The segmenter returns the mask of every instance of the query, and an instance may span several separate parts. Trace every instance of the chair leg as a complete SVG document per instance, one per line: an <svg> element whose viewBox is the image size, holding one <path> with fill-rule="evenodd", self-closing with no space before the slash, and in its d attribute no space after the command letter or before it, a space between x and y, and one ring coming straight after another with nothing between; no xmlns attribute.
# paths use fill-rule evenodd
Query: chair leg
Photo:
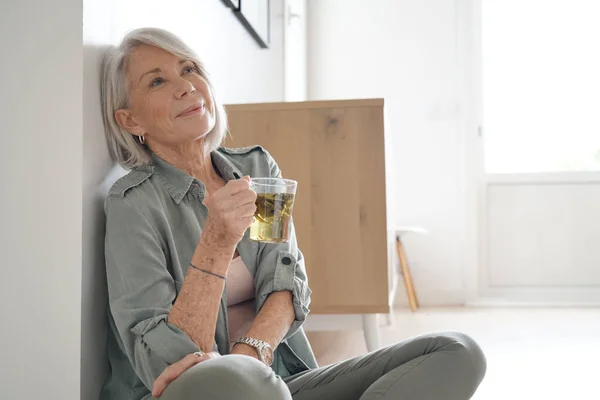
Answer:
<svg viewBox="0 0 600 400"><path fill-rule="evenodd" d="M401 239L398 236L396 239L397 250L401 271L403 276L408 298L410 307L413 312L419 307L417 297L415 291L408 261Z"/></svg>

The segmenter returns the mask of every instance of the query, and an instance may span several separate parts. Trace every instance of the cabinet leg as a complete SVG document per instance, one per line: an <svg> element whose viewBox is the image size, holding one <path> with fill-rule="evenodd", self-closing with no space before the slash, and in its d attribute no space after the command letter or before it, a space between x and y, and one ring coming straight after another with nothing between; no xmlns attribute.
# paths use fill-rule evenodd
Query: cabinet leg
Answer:
<svg viewBox="0 0 600 400"><path fill-rule="evenodd" d="M386 318L387 326L393 326L395 321L394 314L393 306L390 306L390 311L387 315L386 313Z"/></svg>
<svg viewBox="0 0 600 400"><path fill-rule="evenodd" d="M381 347L380 338L380 331L378 321L378 314L363 314L362 319L363 329L368 352L371 352L377 350Z"/></svg>

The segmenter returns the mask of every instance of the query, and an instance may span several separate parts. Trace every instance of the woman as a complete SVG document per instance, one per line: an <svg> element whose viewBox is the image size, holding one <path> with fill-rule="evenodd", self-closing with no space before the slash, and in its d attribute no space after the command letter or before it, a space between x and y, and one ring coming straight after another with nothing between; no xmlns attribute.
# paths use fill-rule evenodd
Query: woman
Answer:
<svg viewBox="0 0 600 400"><path fill-rule="evenodd" d="M110 48L103 63L102 102L107 141L112 157L131 172L114 184L106 200L106 262L109 297L109 356L112 372L103 390L102 399L135 400L159 397L164 400L299 399L469 399L485 374L485 359L477 344L463 333L443 333L421 336L339 364L319 368L301 326L308 312L310 296L302 253L298 249L293 229L289 243L267 244L250 241L246 232L254 216L256 193L250 189L250 176L282 176L276 163L266 150L258 146L236 150L219 147L226 132L226 116L203 66L192 50L173 34L159 29L139 29L128 34L118 48Z"/></svg>

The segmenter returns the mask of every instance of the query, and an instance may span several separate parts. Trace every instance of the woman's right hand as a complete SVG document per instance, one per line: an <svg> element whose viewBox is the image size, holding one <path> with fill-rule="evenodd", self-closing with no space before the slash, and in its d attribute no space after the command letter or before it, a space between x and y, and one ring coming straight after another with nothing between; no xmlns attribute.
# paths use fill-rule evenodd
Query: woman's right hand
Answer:
<svg viewBox="0 0 600 400"><path fill-rule="evenodd" d="M204 199L204 203L208 209L208 216L205 225L203 235L210 243L222 247L235 247L242 238L245 232L253 222L254 213L256 209L255 202L257 197L256 192L250 189L250 177L246 176L241 179L233 180L229 181L225 186L210 194Z"/></svg>
<svg viewBox="0 0 600 400"><path fill-rule="evenodd" d="M208 353L197 353L189 354L179 361L168 366L155 381L153 385L152 392L152 397L160 397L168 385L180 376L184 372L195 365L207 360L220 357L220 354L216 352L212 352Z"/></svg>

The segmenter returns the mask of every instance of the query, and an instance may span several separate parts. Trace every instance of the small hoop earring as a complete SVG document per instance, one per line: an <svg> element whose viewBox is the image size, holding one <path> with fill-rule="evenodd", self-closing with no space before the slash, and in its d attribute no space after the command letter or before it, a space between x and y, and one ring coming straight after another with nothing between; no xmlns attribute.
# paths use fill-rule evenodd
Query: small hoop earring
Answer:
<svg viewBox="0 0 600 400"><path fill-rule="evenodd" d="M145 137L144 135L140 135L139 137L138 135L139 142L142 144L146 143L145 142Z"/></svg>

